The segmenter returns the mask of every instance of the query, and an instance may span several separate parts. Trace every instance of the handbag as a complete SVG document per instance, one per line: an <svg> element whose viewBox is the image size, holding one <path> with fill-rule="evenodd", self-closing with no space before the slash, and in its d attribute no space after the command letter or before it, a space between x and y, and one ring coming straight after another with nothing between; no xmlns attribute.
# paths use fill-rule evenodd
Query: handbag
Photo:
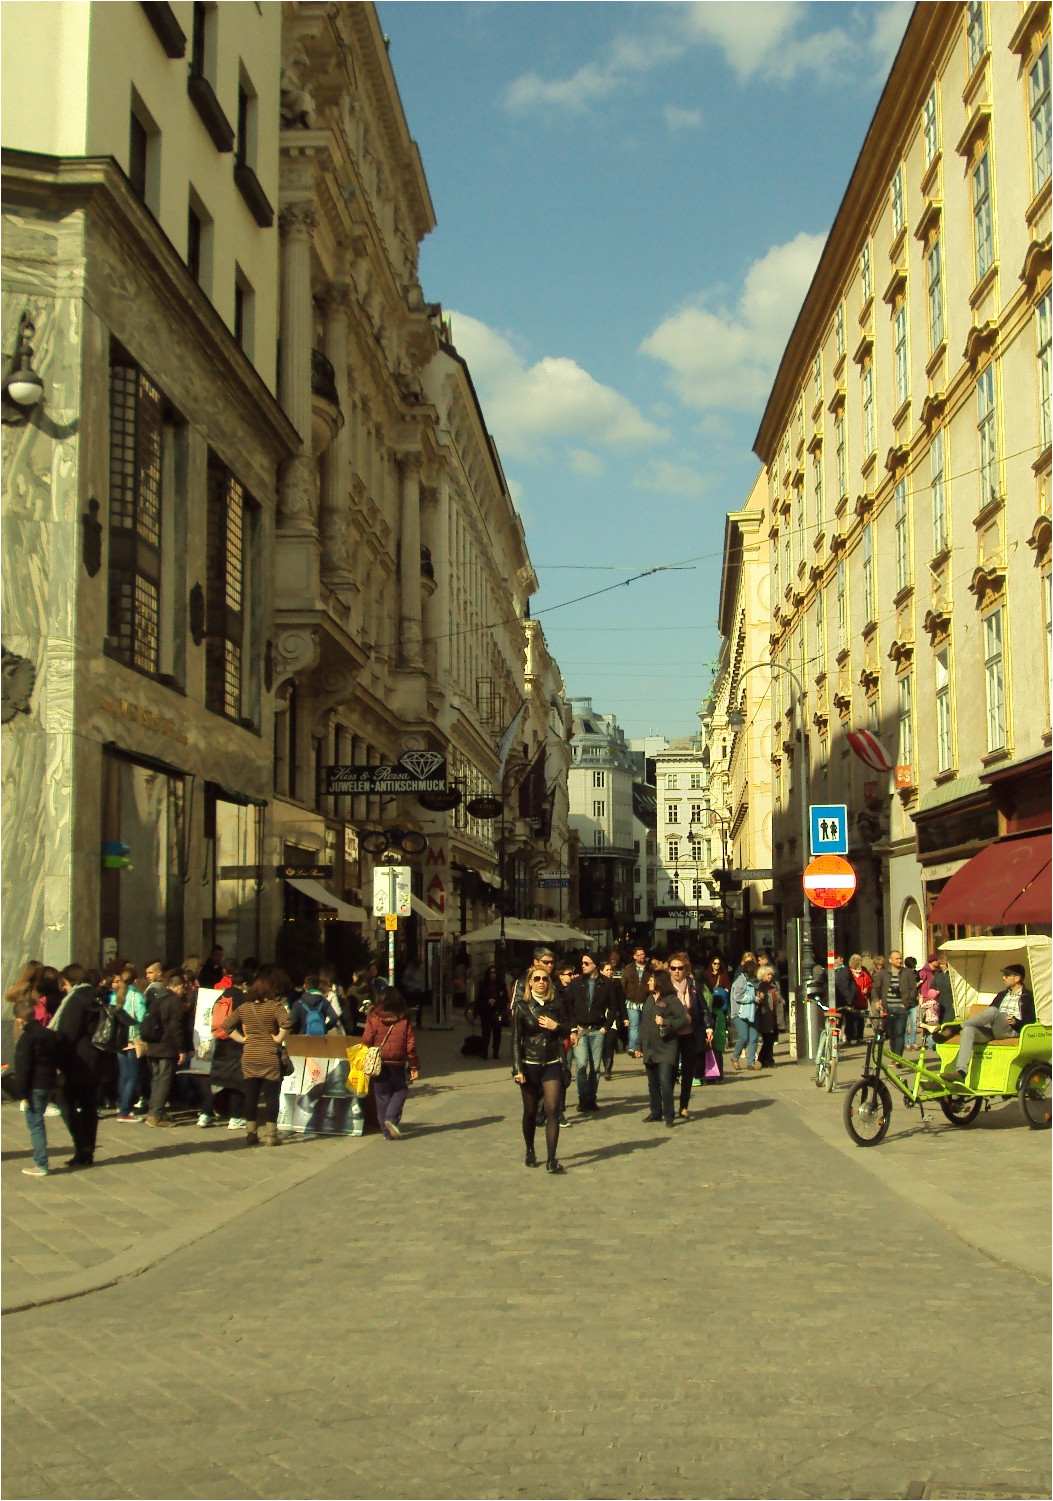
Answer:
<svg viewBox="0 0 1053 1501"><path fill-rule="evenodd" d="M705 1079L710 1080L721 1078L721 1073L717 1057L715 1051L711 1048L707 1048L705 1052L705 1058L704 1075Z"/></svg>
<svg viewBox="0 0 1053 1501"><path fill-rule="evenodd" d="M114 1053L122 1050L127 1034L127 1028L130 1022L128 1014L121 1009L108 1004L100 1005L98 1020L91 1038L92 1046L103 1053Z"/></svg>
<svg viewBox="0 0 1053 1501"><path fill-rule="evenodd" d="M287 1077L293 1074L295 1066L291 1057L284 1043L278 1044L278 1054L281 1077Z"/></svg>
<svg viewBox="0 0 1053 1501"><path fill-rule="evenodd" d="M393 1029L394 1022L389 1027L381 1044L369 1046L366 1050L361 1066L362 1072L368 1077L374 1078L380 1075L383 1062L382 1049Z"/></svg>

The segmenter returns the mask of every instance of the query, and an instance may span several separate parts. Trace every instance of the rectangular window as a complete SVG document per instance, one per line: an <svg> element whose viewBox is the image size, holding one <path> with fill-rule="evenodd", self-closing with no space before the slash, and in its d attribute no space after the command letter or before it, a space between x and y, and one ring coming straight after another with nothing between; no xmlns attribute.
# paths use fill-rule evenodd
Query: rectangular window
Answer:
<svg viewBox="0 0 1053 1501"><path fill-rule="evenodd" d="M904 181L902 165L897 171L893 179L891 193L892 226L893 236L897 236L905 224L904 191Z"/></svg>
<svg viewBox="0 0 1053 1501"><path fill-rule="evenodd" d="M701 789L702 785L702 774L696 772L689 775L689 786L691 790Z"/></svg>
<svg viewBox="0 0 1053 1501"><path fill-rule="evenodd" d="M977 282L983 277L992 265L994 259L992 202L989 163L989 151L985 150L972 172L972 181L975 255Z"/></svg>
<svg viewBox="0 0 1053 1501"><path fill-rule="evenodd" d="M845 354L845 326L844 305L841 301L836 307L834 325L836 358L840 360Z"/></svg>
<svg viewBox="0 0 1053 1501"><path fill-rule="evenodd" d="M899 720L898 727L898 765L912 767L914 759L913 750L912 674L908 673L898 679Z"/></svg>
<svg viewBox="0 0 1053 1501"><path fill-rule="evenodd" d="M838 562L836 576L837 618L837 628L838 652L842 651L847 646L848 634L848 610L846 573L845 562L843 558Z"/></svg>
<svg viewBox="0 0 1053 1501"><path fill-rule="evenodd" d="M247 641L247 564L252 503L238 480L210 453L208 469L208 508L207 525L208 547L206 603L206 708L238 722L243 718L243 654Z"/></svg>
<svg viewBox="0 0 1053 1501"><path fill-rule="evenodd" d="M817 593L816 598L815 626L816 654L816 661L817 673L825 673L826 669L825 595L821 588Z"/></svg>
<svg viewBox="0 0 1053 1501"><path fill-rule="evenodd" d="M255 310L255 294L251 284L236 264L235 269L234 309L233 333L237 343L251 360L254 354Z"/></svg>
<svg viewBox="0 0 1053 1501"><path fill-rule="evenodd" d="M875 620L875 599L872 526L868 524L863 530L862 539L862 562L863 584L864 623L869 624Z"/></svg>
<svg viewBox="0 0 1053 1501"><path fill-rule="evenodd" d="M793 572L792 549L792 528L788 522L783 546L784 582L784 589L788 589L791 585Z"/></svg>
<svg viewBox="0 0 1053 1501"><path fill-rule="evenodd" d="M940 239L936 238L933 242L926 258L926 264L930 353L935 351L944 338L943 292L942 287L942 248Z"/></svg>
<svg viewBox="0 0 1053 1501"><path fill-rule="evenodd" d="M133 190L140 199L145 202L147 194L149 143L149 135L146 127L137 114L133 111L130 117L129 178Z"/></svg>
<svg viewBox="0 0 1053 1501"><path fill-rule="evenodd" d="M941 554L948 545L948 533L946 503L944 430L939 428L933 435L930 450L931 503L932 507L932 539L934 556Z"/></svg>
<svg viewBox="0 0 1053 1501"><path fill-rule="evenodd" d="M844 498L847 494L847 463L846 428L843 409L836 414L834 427L837 476L837 487L838 499Z"/></svg>
<svg viewBox="0 0 1053 1501"><path fill-rule="evenodd" d="M155 676L160 669L160 618L164 401L160 390L131 362L113 358L110 369L109 467L110 475L108 610L109 617L107 651L126 665Z"/></svg>
<svg viewBox="0 0 1053 1501"><path fill-rule="evenodd" d="M156 215L159 210L161 133L139 93L133 87L129 120L128 176L130 184L137 197Z"/></svg>
<svg viewBox="0 0 1053 1501"><path fill-rule="evenodd" d="M773 541L772 556L773 592L773 600L778 603L780 596L780 557L779 544L777 538Z"/></svg>
<svg viewBox="0 0 1053 1501"><path fill-rule="evenodd" d="M896 310L894 321L894 352L897 404L898 408L909 398L910 388L909 356L907 334L907 305L904 299Z"/></svg>
<svg viewBox="0 0 1053 1501"><path fill-rule="evenodd" d="M924 139L924 159L926 167L930 165L939 151L939 125L936 87L934 86L925 102L923 127Z"/></svg>
<svg viewBox="0 0 1053 1501"><path fill-rule="evenodd" d="M937 756L937 765L939 773L949 770L953 767L953 750L949 661L949 647L944 647L936 653L934 659Z"/></svg>
<svg viewBox="0 0 1053 1501"><path fill-rule="evenodd" d="M187 252L186 259L188 270L195 281L200 283L203 228L201 219L192 204L188 206L187 223Z"/></svg>
<svg viewBox="0 0 1053 1501"><path fill-rule="evenodd" d="M983 622L987 739L988 752L1004 748L1006 740L1004 667L1003 656L1003 611L999 608L986 617Z"/></svg>
<svg viewBox="0 0 1053 1501"><path fill-rule="evenodd" d="M814 358L812 378L813 380L813 405L821 404L823 391L822 384L822 365L821 354L817 353Z"/></svg>
<svg viewBox="0 0 1053 1501"><path fill-rule="evenodd" d="M860 259L861 291L862 301L864 305L870 300L873 294L871 248L869 240L864 243Z"/></svg>
<svg viewBox="0 0 1053 1501"><path fill-rule="evenodd" d="M674 864L678 862L680 849L679 840L668 840L667 850L668 854L668 862Z"/></svg>
<svg viewBox="0 0 1053 1501"><path fill-rule="evenodd" d="M699 904L704 898L706 894L703 882L697 878L692 881L692 901Z"/></svg>
<svg viewBox="0 0 1053 1501"><path fill-rule="evenodd" d="M967 0L967 30L968 62L970 73L976 68L986 49L986 32L983 0Z"/></svg>
<svg viewBox="0 0 1053 1501"><path fill-rule="evenodd" d="M874 404L874 378L872 366L869 362L863 370L862 377L863 428L865 454L869 457L874 451L876 446L876 428Z"/></svg>
<svg viewBox="0 0 1053 1501"><path fill-rule="evenodd" d="M667 804L666 815L666 821L670 824L674 824L679 822L679 803L671 803Z"/></svg>
<svg viewBox="0 0 1053 1501"><path fill-rule="evenodd" d="M605 789L605 771L601 770L594 770L593 775L593 788Z"/></svg>
<svg viewBox="0 0 1053 1501"><path fill-rule="evenodd" d="M689 846L690 858L696 862L701 862L704 857L704 852L703 843L698 840L692 840Z"/></svg>
<svg viewBox="0 0 1053 1501"><path fill-rule="evenodd" d="M1049 446L1051 441L1051 374L1051 294L1048 289L1037 304L1035 312L1035 327L1040 441L1045 446Z"/></svg>
<svg viewBox="0 0 1053 1501"><path fill-rule="evenodd" d="M813 487L815 510L815 522L817 535L822 531L825 518L825 511L821 449L815 453L813 461Z"/></svg>
<svg viewBox="0 0 1053 1501"><path fill-rule="evenodd" d="M979 450L979 478L980 482L979 509L982 510L999 496L999 467L995 375L994 363L990 363L981 374L977 382L977 415Z"/></svg>
<svg viewBox="0 0 1053 1501"><path fill-rule="evenodd" d="M606 814L605 800L594 800L593 805L593 818L605 818Z"/></svg>
<svg viewBox="0 0 1053 1501"><path fill-rule="evenodd" d="M802 485L795 491L794 520L794 551L799 561L803 558L805 545L805 499Z"/></svg>
<svg viewBox="0 0 1053 1501"><path fill-rule="evenodd" d="M597 828L594 832L594 848L601 848L605 847L606 839L605 831Z"/></svg>
<svg viewBox="0 0 1053 1501"><path fill-rule="evenodd" d="M1036 194L1049 178L1051 173L1051 125L1050 52L1050 43L1047 41L1029 72L1029 95L1031 126L1032 164L1032 189Z"/></svg>
<svg viewBox="0 0 1053 1501"><path fill-rule="evenodd" d="M666 784L667 790L676 790L678 786L678 775L674 773L671 773L666 775Z"/></svg>
<svg viewBox="0 0 1053 1501"><path fill-rule="evenodd" d="M692 803L690 809L690 824L701 824L703 811L701 803Z"/></svg>
<svg viewBox="0 0 1053 1501"><path fill-rule="evenodd" d="M897 592L905 589L911 582L908 496L906 479L901 479L896 485L894 494L895 510L895 535L897 578Z"/></svg>

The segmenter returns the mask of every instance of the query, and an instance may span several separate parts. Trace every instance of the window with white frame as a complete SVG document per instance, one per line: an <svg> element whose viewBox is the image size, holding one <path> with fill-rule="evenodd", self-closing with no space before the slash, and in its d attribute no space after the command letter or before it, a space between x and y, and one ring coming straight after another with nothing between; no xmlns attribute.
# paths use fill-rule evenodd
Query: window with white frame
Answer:
<svg viewBox="0 0 1053 1501"><path fill-rule="evenodd" d="M837 630L838 652L846 648L848 637L848 616L847 583L845 562L843 558L838 562L836 574Z"/></svg>
<svg viewBox="0 0 1053 1501"><path fill-rule="evenodd" d="M702 863L704 856L704 851L702 842L698 840L694 840L690 844L689 848L691 860L698 863Z"/></svg>
<svg viewBox="0 0 1053 1501"><path fill-rule="evenodd" d="M674 773L671 773L666 775L666 786L667 790L676 790L678 787L678 775Z"/></svg>
<svg viewBox="0 0 1053 1501"><path fill-rule="evenodd" d="M605 788L605 771L601 770L593 770L593 787L600 789Z"/></svg>
<svg viewBox="0 0 1053 1501"><path fill-rule="evenodd" d="M689 788L692 790L699 790L702 786L702 775L698 772L689 773Z"/></svg>
<svg viewBox="0 0 1053 1501"><path fill-rule="evenodd" d="M862 371L862 394L864 449L867 456L874 452L876 445L876 426L874 400L874 376L872 364L868 362Z"/></svg>
<svg viewBox="0 0 1053 1501"><path fill-rule="evenodd" d="M803 485L797 488L795 492L794 519L794 550L798 561L804 556L805 538L805 500Z"/></svg>
<svg viewBox="0 0 1053 1501"><path fill-rule="evenodd" d="M820 448L813 456L813 488L815 511L815 523L817 533L822 531L825 518L822 461L822 453Z"/></svg>
<svg viewBox="0 0 1053 1501"><path fill-rule="evenodd" d="M690 807L690 824L702 823L703 808L701 803L693 803Z"/></svg>
<svg viewBox="0 0 1053 1501"><path fill-rule="evenodd" d="M866 729L877 738L879 731L879 698L876 691L867 701L867 722Z"/></svg>
<svg viewBox="0 0 1053 1501"><path fill-rule="evenodd" d="M942 281L942 248L940 238L936 237L933 241L926 257L926 268L930 353L936 350L944 338L943 288Z"/></svg>
<svg viewBox="0 0 1053 1501"><path fill-rule="evenodd" d="M983 627L987 742L988 753L1004 748L1006 741L1003 611L1001 606L983 619Z"/></svg>
<svg viewBox="0 0 1053 1501"><path fill-rule="evenodd" d="M813 405L818 405L822 400L823 391L822 380L822 363L821 354L817 353L814 358L812 375L813 387Z"/></svg>
<svg viewBox="0 0 1053 1501"><path fill-rule="evenodd" d="M977 421L979 448L979 478L980 482L979 509L983 509L999 497L999 464L996 399L995 368L992 361L982 372L977 382Z"/></svg>
<svg viewBox="0 0 1053 1501"><path fill-rule="evenodd" d="M699 879L692 880L692 902L699 903L704 899L707 894L703 882Z"/></svg>
<svg viewBox="0 0 1053 1501"><path fill-rule="evenodd" d="M906 299L900 302L894 317L894 353L897 407L901 406L908 398L910 393L910 378L907 328L908 324Z"/></svg>
<svg viewBox="0 0 1053 1501"><path fill-rule="evenodd" d="M952 712L950 688L950 646L944 646L934 654L937 768L940 773L950 770L953 765L953 749Z"/></svg>
<svg viewBox="0 0 1053 1501"><path fill-rule="evenodd" d="M674 864L678 862L680 853L680 844L678 839L670 839L667 845L667 858L669 863Z"/></svg>
<svg viewBox="0 0 1053 1501"><path fill-rule="evenodd" d="M834 330L836 359L841 359L845 353L845 318L843 302L839 302L835 310Z"/></svg>
<svg viewBox="0 0 1053 1501"><path fill-rule="evenodd" d="M862 301L865 305L871 298L873 293L871 245L868 239L862 249L860 260L861 288Z"/></svg>
<svg viewBox="0 0 1053 1501"><path fill-rule="evenodd" d="M930 447L930 485L932 516L932 540L934 556L939 555L948 545L945 472L945 442L944 431L941 427L933 435Z"/></svg>
<svg viewBox="0 0 1053 1501"><path fill-rule="evenodd" d="M674 802L667 804L666 810L666 822L670 824L674 824L679 822L679 804Z"/></svg>
<svg viewBox="0 0 1053 1501"><path fill-rule="evenodd" d="M913 748L913 709L912 676L909 672L897 679L898 693L898 765L912 767L914 759Z"/></svg>
<svg viewBox="0 0 1053 1501"><path fill-rule="evenodd" d="M605 800L593 800L593 818L606 818L606 807Z"/></svg>
<svg viewBox="0 0 1053 1501"><path fill-rule="evenodd" d="M1028 73L1031 128L1032 162L1032 189L1036 194L1051 176L1051 99L1050 76L1050 44L1048 39Z"/></svg>
<svg viewBox="0 0 1053 1501"><path fill-rule="evenodd" d="M837 476L837 489L838 499L844 498L847 493L847 450L846 427L843 408L836 414L834 427Z"/></svg>
<svg viewBox="0 0 1053 1501"><path fill-rule="evenodd" d="M905 478L897 483L894 493L895 513L895 536L897 579L897 592L907 588L911 581L909 519L909 511L907 482Z"/></svg>
<svg viewBox="0 0 1053 1501"><path fill-rule="evenodd" d="M987 45L984 7L983 0L967 0L967 36L968 60L970 73L976 68L984 53Z"/></svg>
<svg viewBox="0 0 1053 1501"><path fill-rule="evenodd" d="M606 844L606 835L604 830L600 829L595 829L593 838L594 848L603 848Z"/></svg>
<svg viewBox="0 0 1053 1501"><path fill-rule="evenodd" d="M992 199L989 160L989 149L985 149L972 171L973 218L974 223L975 274L978 282L987 272L993 263L994 257Z"/></svg>
<svg viewBox="0 0 1053 1501"><path fill-rule="evenodd" d="M1035 327L1039 413L1039 430L1041 443L1047 447L1051 441L1051 293L1048 288L1035 308Z"/></svg>
<svg viewBox="0 0 1053 1501"><path fill-rule="evenodd" d="M826 669L825 592L821 588L816 595L815 628L816 656L816 667L818 673L824 673Z"/></svg>
<svg viewBox="0 0 1053 1501"><path fill-rule="evenodd" d="M924 107L923 124L924 146L924 159L926 168L930 165L939 151L939 127L937 90L935 85L930 92Z"/></svg>
<svg viewBox="0 0 1053 1501"><path fill-rule="evenodd" d="M864 621L867 625L875 620L875 598L872 526L868 524L863 530L861 547L862 559Z"/></svg>
<svg viewBox="0 0 1053 1501"><path fill-rule="evenodd" d="M904 180L903 167L900 166L893 178L891 193L892 225L893 236L897 236L903 228L905 221L904 190Z"/></svg>
<svg viewBox="0 0 1053 1501"><path fill-rule="evenodd" d="M784 578L784 588L788 588L792 580L793 566L792 541L793 529L791 525L787 525L783 548Z"/></svg>
<svg viewBox="0 0 1053 1501"><path fill-rule="evenodd" d="M772 546L772 566L773 600L779 602L781 590L780 585L780 552L778 539L774 538Z"/></svg>

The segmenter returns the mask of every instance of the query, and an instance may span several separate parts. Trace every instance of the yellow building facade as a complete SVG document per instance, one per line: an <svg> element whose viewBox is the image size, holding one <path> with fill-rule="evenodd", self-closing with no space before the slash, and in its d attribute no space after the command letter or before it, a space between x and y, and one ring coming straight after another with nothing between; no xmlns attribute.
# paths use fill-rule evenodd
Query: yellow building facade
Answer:
<svg viewBox="0 0 1053 1501"><path fill-rule="evenodd" d="M793 670L804 688L803 703L786 673L771 676L772 834L776 905L783 922L798 910L803 851L798 780L805 760L811 802L846 802L860 893L846 913L841 940L848 948L921 952L950 932L927 918L947 879L998 836L1049 825L1050 659L1050 5L969 3L916 7L777 374L754 447L766 470L771 601L770 660ZM892 770L874 770L853 753L846 736L860 729L876 736ZM742 692L746 723L768 683L758 672Z"/></svg>

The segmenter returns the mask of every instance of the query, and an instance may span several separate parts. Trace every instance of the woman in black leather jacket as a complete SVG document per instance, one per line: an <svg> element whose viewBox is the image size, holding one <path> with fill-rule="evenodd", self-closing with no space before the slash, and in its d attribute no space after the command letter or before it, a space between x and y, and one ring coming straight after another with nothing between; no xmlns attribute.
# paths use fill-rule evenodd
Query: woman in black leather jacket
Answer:
<svg viewBox="0 0 1053 1501"><path fill-rule="evenodd" d="M525 1163L529 1168L538 1165L534 1147L539 1100L544 1097L547 1156L547 1171L556 1174L564 1171L556 1156L560 1125L560 1102L565 1039L569 1036L570 1028L565 1002L556 995L550 976L540 967L532 967L528 975L525 995L516 1000L512 1013L513 1079L520 1085L523 1101L522 1129L526 1147Z"/></svg>

